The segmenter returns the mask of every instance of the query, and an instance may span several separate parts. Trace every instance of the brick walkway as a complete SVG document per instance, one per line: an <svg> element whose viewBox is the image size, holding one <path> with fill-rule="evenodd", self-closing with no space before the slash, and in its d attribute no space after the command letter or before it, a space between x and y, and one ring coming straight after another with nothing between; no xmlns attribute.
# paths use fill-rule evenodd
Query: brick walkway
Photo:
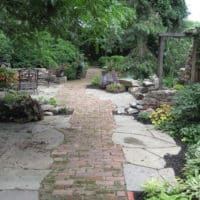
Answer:
<svg viewBox="0 0 200 200"><path fill-rule="evenodd" d="M86 94L85 89L91 78L100 71L94 69L89 71L86 80L68 82L59 93L58 98L59 102L75 109L75 111L71 118L72 129L64 131L65 137L65 143L51 153L55 161L52 167L53 172L44 180L40 199L55 199L78 200L127 200L127 195L125 191L125 186L123 174L123 162L124 162L122 150L120 146L113 144L112 139L113 120L112 111L113 107L110 101L103 101ZM50 187L53 194L53 198L50 198L50 194L47 194Z"/></svg>

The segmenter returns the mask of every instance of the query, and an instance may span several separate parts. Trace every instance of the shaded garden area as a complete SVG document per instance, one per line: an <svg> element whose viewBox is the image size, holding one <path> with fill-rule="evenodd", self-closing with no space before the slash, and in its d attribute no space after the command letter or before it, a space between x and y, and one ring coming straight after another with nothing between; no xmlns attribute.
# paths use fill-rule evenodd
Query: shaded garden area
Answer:
<svg viewBox="0 0 200 200"><path fill-rule="evenodd" d="M71 119L72 125L67 131L61 128L65 137L64 145L58 148L58 152L54 150L54 174L56 170L62 170L65 165L65 176L66 180L59 180L47 184L56 196L63 195L73 196L78 199L83 195L85 199L97 197L95 192L99 193L99 199L107 200L110 196L113 199L126 199L122 169L123 156L120 148L111 142L113 124L112 113L120 121L122 128L127 119L133 118L147 125L142 125L148 137L149 131L148 126L152 125L159 131L157 137L151 133L152 140L163 140L158 137L161 130L168 134L166 139L176 138L184 147L185 155L181 152L180 160L174 161L183 168L177 175L181 175L174 186L170 183L163 183L154 179L142 186L144 200L200 200L200 194L200 82L200 24L184 20L188 13L185 1L135 0L119 0L115 1L105 0L92 1L88 0L76 0L72 1L62 0L14 0L10 2L6 0L1 0L0 6L0 122L35 123L45 123L44 116L48 116L60 119L58 115L70 115L74 112ZM86 187L82 180L71 181L69 185L65 182L72 177L66 170L73 169L73 164L76 160L65 147L69 145L73 150L73 144L67 140L67 133L78 146L74 147L79 152L76 170L75 178L79 179L85 175L77 173L81 164L81 144L84 143L85 157L90 153L89 160L85 159L85 164L90 164L95 166L92 173L99 173L100 180L87 180ZM121 146L134 145L138 141L133 138L121 141L119 134L115 139ZM101 153L102 163L93 160L93 148ZM60 93L58 99L55 94L51 96L52 89L57 88ZM116 103L122 102L123 106L113 106L111 102L116 97ZM109 147L113 148L109 155L110 160L104 157ZM120 157L120 161L116 161L116 156L112 153L116 150ZM165 157L168 163L175 158L170 155ZM89 165L85 169L87 175L91 177ZM110 180L106 179L106 170L110 172ZM49 193L49 187L45 188L45 181L42 190ZM142 138L144 133L139 131L136 136ZM177 39L178 35L191 37ZM99 69L90 69L86 79L85 78L88 69L94 67ZM96 146L91 144L96 137L97 141ZM105 171L100 171L98 166L105 167ZM145 146L146 139L138 143ZM170 34L176 37L165 40ZM73 192L64 193L74 187ZM140 122L132 121L139 127ZM130 126L124 133L129 134ZM133 102L123 105L133 98ZM83 135L90 137L84 141ZM42 194L41 198L51 198ZM101 151L104 146L103 142L108 146ZM59 151L64 151L63 155L59 155ZM118 172L114 180L114 171ZM158 71L158 60L161 66ZM50 96L44 93L49 90ZM71 159L68 164L67 155ZM83 134L81 141L78 136ZM90 89L90 95L85 92ZM23 134L28 138L28 132ZM83 191L85 186L88 192ZM89 191L94 186L94 191ZM165 141L167 146L169 141ZM77 188L81 190L77 193ZM172 142L175 148L176 144Z"/></svg>

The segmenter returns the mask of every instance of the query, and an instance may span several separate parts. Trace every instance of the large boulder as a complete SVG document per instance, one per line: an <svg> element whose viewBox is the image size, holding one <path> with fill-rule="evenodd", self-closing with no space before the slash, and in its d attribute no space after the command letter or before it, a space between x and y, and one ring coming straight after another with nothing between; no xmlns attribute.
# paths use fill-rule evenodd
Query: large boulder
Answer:
<svg viewBox="0 0 200 200"><path fill-rule="evenodd" d="M14 94L7 94L5 97L0 99L0 121L7 122L16 122L23 123L33 121L37 121L43 119L43 112L40 105L37 100L32 99L30 96Z"/></svg>
<svg viewBox="0 0 200 200"><path fill-rule="evenodd" d="M119 79L119 82L126 87L139 87L140 86L140 82L137 80L136 80L129 78L121 78L123 79Z"/></svg>

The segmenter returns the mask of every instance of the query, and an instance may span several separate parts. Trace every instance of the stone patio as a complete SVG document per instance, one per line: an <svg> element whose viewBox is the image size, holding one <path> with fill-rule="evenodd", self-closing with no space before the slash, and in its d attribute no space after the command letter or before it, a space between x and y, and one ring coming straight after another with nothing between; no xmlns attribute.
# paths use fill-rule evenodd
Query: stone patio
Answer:
<svg viewBox="0 0 200 200"><path fill-rule="evenodd" d="M0 143L1 141L0 150L0 200L28 200L26 199L34 200L38 200L38 191L40 187L40 184L44 178L50 173L50 168L53 162L53 160L50 155L51 151L62 143L63 143L64 137L62 132L69 124L69 118L67 117L53 116L55 117L46 117L43 121L35 123L20 124L12 123L0 123Z"/></svg>

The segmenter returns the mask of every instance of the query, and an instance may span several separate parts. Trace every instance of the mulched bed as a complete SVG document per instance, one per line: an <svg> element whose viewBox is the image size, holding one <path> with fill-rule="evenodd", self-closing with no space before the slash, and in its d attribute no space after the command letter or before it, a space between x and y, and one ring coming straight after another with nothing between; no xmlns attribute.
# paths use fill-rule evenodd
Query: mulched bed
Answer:
<svg viewBox="0 0 200 200"><path fill-rule="evenodd" d="M164 167L169 168L173 168L175 173L175 176L182 178L184 178L183 172L183 168L185 164L186 161L185 156L187 145L181 141L178 137L175 137L174 140L176 141L177 145L181 147L181 152L180 150L179 154L175 155L165 155L164 158L165 162L166 160L166 166Z"/></svg>

